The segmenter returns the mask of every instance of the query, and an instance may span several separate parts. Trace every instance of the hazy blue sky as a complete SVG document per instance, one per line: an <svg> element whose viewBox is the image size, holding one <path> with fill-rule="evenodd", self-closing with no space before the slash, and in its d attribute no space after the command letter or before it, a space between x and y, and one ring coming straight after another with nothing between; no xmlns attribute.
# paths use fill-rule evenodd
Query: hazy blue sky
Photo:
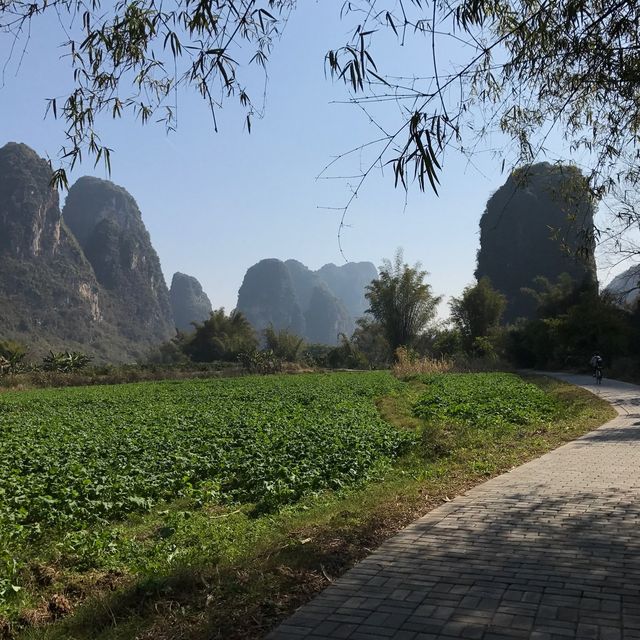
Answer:
<svg viewBox="0 0 640 640"><path fill-rule="evenodd" d="M215 134L209 115L197 95L180 95L178 131L167 136L160 125L141 126L130 119L108 124L103 128L105 142L115 149L111 180L125 187L137 200L169 284L173 273L178 270L198 277L215 307L234 308L245 269L264 257L295 258L316 269L326 262L342 263L337 242L339 214L320 207L345 205L351 191L344 181L315 179L332 157L375 137L376 132L355 107L332 103L348 96L344 87L324 77L324 56L327 49L346 42L349 25L338 20L339 2L300 3L270 60L265 117L255 121L251 135L244 130L243 112L231 101L220 116L220 133ZM394 189L390 175L374 174L350 209L342 244L348 260L371 260L377 265L402 245L408 262L421 261L428 272L435 292L455 296L472 280L478 241L478 223L488 198L507 178L500 171L501 161L487 152L474 159L481 171L454 154L448 156L439 197L412 189L405 208L405 192ZM24 142L54 161L63 139L63 122L44 117L46 97L63 96L70 77L69 67L57 54L56 45L62 37L55 21L45 19L35 28L18 74L16 70L19 53L6 68L0 95L1 130L0 145L11 140ZM428 60L426 44L414 43L413 48L389 49L390 62L403 72L421 70L421 59ZM108 177L89 162L71 177L87 174ZM341 167L342 174L355 173L359 157ZM0 60L7 59L8 40L0 38ZM383 116L398 117L391 107ZM456 55L446 49L441 55Z"/></svg>

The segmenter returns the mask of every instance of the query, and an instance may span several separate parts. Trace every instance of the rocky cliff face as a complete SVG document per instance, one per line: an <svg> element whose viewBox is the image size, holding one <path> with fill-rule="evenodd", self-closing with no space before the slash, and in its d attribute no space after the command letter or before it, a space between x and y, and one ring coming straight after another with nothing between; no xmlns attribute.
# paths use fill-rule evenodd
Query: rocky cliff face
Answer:
<svg viewBox="0 0 640 640"><path fill-rule="evenodd" d="M256 264L247 271L238 295L238 309L244 313L258 332L271 324L277 329L288 329L312 343L336 344L340 333L350 335L355 327L355 320L363 314L367 307L364 292L365 287L378 274L372 263L347 264L342 267L327 265L315 272L296 260L281 261L269 258Z"/></svg>
<svg viewBox="0 0 640 640"><path fill-rule="evenodd" d="M284 262L286 268L290 275L297 303L302 310L308 309L311 300L312 294L315 288L324 286L324 284L315 272L311 270L302 263L296 260L291 259Z"/></svg>
<svg viewBox="0 0 640 640"><path fill-rule="evenodd" d="M4 255L29 260L38 257L52 257L65 241L62 237L62 224L57 193L50 186L51 171L49 165L25 144L9 143L0 149L0 239L0 249Z"/></svg>
<svg viewBox="0 0 640 640"><path fill-rule="evenodd" d="M50 186L51 170L48 164L26 145L10 143L0 149L0 339L15 339L28 344L34 356L49 349L76 349L90 353L100 361L129 361L140 357L154 344L172 336L173 324L166 288L156 255L132 198L121 189L104 181L82 178L71 190L69 204L64 208L70 223L78 232L77 238L60 211L57 192Z"/></svg>
<svg viewBox="0 0 640 640"><path fill-rule="evenodd" d="M629 307L633 307L637 302L640 297L640 265L633 265L625 271L614 278L604 290L611 295L616 302L622 306Z"/></svg>
<svg viewBox="0 0 640 640"><path fill-rule="evenodd" d="M305 312L305 331L304 336L308 342L313 343L333 345L339 343L340 333L350 336L354 328L354 319L350 317L342 302L331 293L326 286L316 286L312 290L308 307Z"/></svg>
<svg viewBox="0 0 640 640"><path fill-rule="evenodd" d="M206 321L212 310L211 302L198 280L194 277L177 272L173 276L169 296L176 328L182 331L193 331L192 323Z"/></svg>
<svg viewBox="0 0 640 640"><path fill-rule="evenodd" d="M535 278L541 275L555 282L561 273L568 273L578 284L588 280L597 281L593 242L588 239L593 229L594 206L581 173L573 166L555 166L544 162L527 169L515 172L489 200L480 223L480 247L477 264L476 278L489 277L494 287L506 295L508 303L503 320L509 322L519 317L531 317L535 312L535 304L531 297L521 292L522 287L531 287Z"/></svg>
<svg viewBox="0 0 640 640"><path fill-rule="evenodd" d="M82 177L69 190L63 211L63 218L76 237L104 290L119 331L133 341L161 342L173 335L174 325L168 291L161 269L159 258L153 247L136 202L126 190L108 181L90 177Z"/></svg>
<svg viewBox="0 0 640 640"><path fill-rule="evenodd" d="M23 340L36 351L52 348L93 346L100 342L111 343L119 353L122 345L106 320L100 288L92 269L73 236L63 222L58 203L58 193L50 187L51 170L47 162L24 144L9 143L0 149L0 338Z"/></svg>

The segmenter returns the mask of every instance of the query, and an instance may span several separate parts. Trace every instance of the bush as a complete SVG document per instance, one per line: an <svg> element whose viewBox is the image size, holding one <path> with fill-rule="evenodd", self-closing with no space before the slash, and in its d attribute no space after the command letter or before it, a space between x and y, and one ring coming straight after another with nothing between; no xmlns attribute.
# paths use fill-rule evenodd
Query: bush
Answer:
<svg viewBox="0 0 640 640"><path fill-rule="evenodd" d="M44 371L49 371L65 373L69 373L79 371L85 368L91 362L92 358L85 354L78 352L56 352L50 351L48 355L43 358L43 363L42 367Z"/></svg>
<svg viewBox="0 0 640 640"><path fill-rule="evenodd" d="M266 350L272 352L274 356L281 360L294 363L299 361L301 357L301 353L304 342L302 338L284 329L276 331L271 325L264 330Z"/></svg>
<svg viewBox="0 0 640 640"><path fill-rule="evenodd" d="M0 375L20 373L28 368L24 361L27 353L27 348L23 345L17 342L11 341L0 341Z"/></svg>
<svg viewBox="0 0 640 640"><path fill-rule="evenodd" d="M340 344L329 351L327 355L327 362L330 367L336 369L365 369L369 368L369 363L363 353L342 333L340 336Z"/></svg>
<svg viewBox="0 0 640 640"><path fill-rule="evenodd" d="M244 352L239 355L238 360L243 368L251 373L266 374L273 374L281 372L283 368L283 362L272 350L268 349L262 351Z"/></svg>
<svg viewBox="0 0 640 640"><path fill-rule="evenodd" d="M149 354L147 360L149 364L172 365L185 364L189 362L189 359L183 351L184 341L184 334L179 334L178 337L162 344Z"/></svg>
<svg viewBox="0 0 640 640"><path fill-rule="evenodd" d="M319 367L324 368L329 367L328 356L332 349L329 345L321 344L311 344L305 346L302 356L304 362L312 367Z"/></svg>
<svg viewBox="0 0 640 640"><path fill-rule="evenodd" d="M233 310L229 316L225 314L224 309L220 308L210 314L209 318L200 324L196 323L194 332L179 339L179 345L186 355L195 362L208 362L221 361L236 362L242 353L252 353L258 347L258 340L251 325L241 312Z"/></svg>

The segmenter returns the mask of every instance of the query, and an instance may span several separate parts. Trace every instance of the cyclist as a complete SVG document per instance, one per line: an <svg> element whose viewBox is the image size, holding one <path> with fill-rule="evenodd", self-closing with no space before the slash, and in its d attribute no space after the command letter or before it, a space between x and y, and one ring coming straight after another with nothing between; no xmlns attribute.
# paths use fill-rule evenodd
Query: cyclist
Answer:
<svg viewBox="0 0 640 640"><path fill-rule="evenodd" d="M599 352L597 350L593 355L590 360L590 364L593 370L593 376L597 378L602 376L603 360Z"/></svg>

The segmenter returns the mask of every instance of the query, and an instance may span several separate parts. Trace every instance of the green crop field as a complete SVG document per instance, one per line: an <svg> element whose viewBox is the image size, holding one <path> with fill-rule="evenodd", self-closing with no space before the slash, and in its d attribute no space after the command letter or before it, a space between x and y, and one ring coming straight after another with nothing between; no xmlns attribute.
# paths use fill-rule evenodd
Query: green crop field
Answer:
<svg viewBox="0 0 640 640"><path fill-rule="evenodd" d="M490 427L506 427L514 425L524 425L547 420L556 416L559 408L557 403L537 386L524 381L516 375L504 373L453 374L422 376L418 379L425 385L413 408L415 415L429 422L444 422L468 425L481 428Z"/></svg>
<svg viewBox="0 0 640 640"><path fill-rule="evenodd" d="M20 548L52 533L59 535L123 518L132 512L148 509L158 502L183 497L218 503L255 503L259 509L269 510L296 500L307 492L337 488L366 479L373 469L400 454L411 444L412 434L395 429L379 417L372 399L391 390L397 383L386 374L342 375L328 375L237 378L213 381L168 382L13 393L0 396L0 603L19 588Z"/></svg>

